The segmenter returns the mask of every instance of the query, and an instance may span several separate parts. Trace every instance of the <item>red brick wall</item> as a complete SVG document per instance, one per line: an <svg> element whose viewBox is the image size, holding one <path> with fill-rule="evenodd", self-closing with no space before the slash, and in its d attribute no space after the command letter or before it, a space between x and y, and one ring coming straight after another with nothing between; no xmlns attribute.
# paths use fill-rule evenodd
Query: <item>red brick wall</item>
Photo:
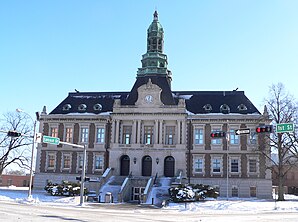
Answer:
<svg viewBox="0 0 298 222"><path fill-rule="evenodd" d="M0 175L0 186L8 186L13 185L19 187L29 186L30 176L28 175L24 176L14 175Z"/></svg>

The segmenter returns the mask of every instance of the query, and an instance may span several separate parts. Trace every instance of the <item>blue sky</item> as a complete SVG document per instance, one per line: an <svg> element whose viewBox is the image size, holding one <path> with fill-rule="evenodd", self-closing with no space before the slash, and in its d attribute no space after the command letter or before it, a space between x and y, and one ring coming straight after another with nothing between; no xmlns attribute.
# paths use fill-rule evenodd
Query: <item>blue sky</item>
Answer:
<svg viewBox="0 0 298 222"><path fill-rule="evenodd" d="M165 31L165 53L168 57L168 67L173 73L172 90L232 90L238 88L262 111L263 99L268 96L269 85L282 82L290 93L298 98L297 82L298 78L298 1L282 0L278 1L270 0L204 0L182 1L168 0L152 1L129 0L124 1L109 0L103 1L49 0L37 1L29 0L24 1L4 0L0 2L0 70L1 82L0 89L1 97L0 114L21 108L34 117L34 111L41 111L45 104L49 113L76 88L80 91L129 91L134 84L137 68L141 67L140 58L146 51L146 32L153 18L154 9L158 9L159 19Z"/></svg>

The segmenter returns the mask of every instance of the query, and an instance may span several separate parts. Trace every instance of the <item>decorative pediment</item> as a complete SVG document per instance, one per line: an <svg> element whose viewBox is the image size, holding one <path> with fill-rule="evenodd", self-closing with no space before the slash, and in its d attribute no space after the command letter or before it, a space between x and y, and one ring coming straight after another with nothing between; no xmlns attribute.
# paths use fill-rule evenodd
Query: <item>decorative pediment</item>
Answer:
<svg viewBox="0 0 298 222"><path fill-rule="evenodd" d="M163 105L163 103L161 101L160 97L162 90L158 85L152 83L151 79L149 78L148 82L137 89L138 93L138 99L135 104L135 105L140 106L150 107Z"/></svg>

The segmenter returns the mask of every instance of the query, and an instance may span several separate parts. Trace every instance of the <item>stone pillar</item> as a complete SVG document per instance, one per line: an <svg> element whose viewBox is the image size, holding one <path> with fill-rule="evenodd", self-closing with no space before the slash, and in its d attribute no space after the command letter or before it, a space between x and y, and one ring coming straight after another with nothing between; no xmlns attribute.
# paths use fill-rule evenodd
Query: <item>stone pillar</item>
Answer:
<svg viewBox="0 0 298 222"><path fill-rule="evenodd" d="M177 144L181 144L181 133L180 135L181 129L181 122L179 119L177 122Z"/></svg>
<svg viewBox="0 0 298 222"><path fill-rule="evenodd" d="M155 126L154 139L154 143L157 144L160 142L158 140L159 136L159 132L158 134L159 130L158 132L159 121L157 120L155 120L155 124L154 128Z"/></svg>
<svg viewBox="0 0 298 222"><path fill-rule="evenodd" d="M182 139L181 143L184 144L185 144L186 140L185 142L186 128L186 122L184 121L182 121Z"/></svg>
<svg viewBox="0 0 298 222"><path fill-rule="evenodd" d="M133 120L132 133L132 139L131 143L134 144L136 143L137 135L138 131L137 133L137 121L135 120Z"/></svg>
<svg viewBox="0 0 298 222"><path fill-rule="evenodd" d="M163 120L158 121L160 122L159 135L159 143L162 144L163 142Z"/></svg>
<svg viewBox="0 0 298 222"><path fill-rule="evenodd" d="M116 120L116 134L115 143L119 143L119 138L120 124L120 120Z"/></svg>
<svg viewBox="0 0 298 222"><path fill-rule="evenodd" d="M137 139L136 143L139 144L140 144L141 138L141 120L138 120L137 123Z"/></svg>
<svg viewBox="0 0 298 222"><path fill-rule="evenodd" d="M112 143L115 143L115 120L112 120L112 125L111 123L112 127L111 138Z"/></svg>

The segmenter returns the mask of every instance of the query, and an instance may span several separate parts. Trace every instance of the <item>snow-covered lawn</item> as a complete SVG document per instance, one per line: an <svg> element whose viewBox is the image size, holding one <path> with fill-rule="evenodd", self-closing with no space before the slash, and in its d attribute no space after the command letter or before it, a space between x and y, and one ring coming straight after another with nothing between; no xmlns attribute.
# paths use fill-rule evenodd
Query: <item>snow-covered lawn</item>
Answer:
<svg viewBox="0 0 298 222"><path fill-rule="evenodd" d="M276 202L273 200L265 200L249 198L232 198L228 200L221 198L209 200L193 203L179 204L171 203L167 206L163 208L163 210L176 211L191 212L195 211L208 214L213 214L222 213L227 214L231 212L243 213L266 212L298 212L298 196L290 195L285 195L286 201L280 202ZM48 194L42 190L37 191L33 189L33 200L28 201L27 197L28 193L28 188L23 188L9 187L11 188L0 187L0 201L10 201L19 203L38 204L62 206L77 206L79 203L79 197L62 197L52 196Z"/></svg>

